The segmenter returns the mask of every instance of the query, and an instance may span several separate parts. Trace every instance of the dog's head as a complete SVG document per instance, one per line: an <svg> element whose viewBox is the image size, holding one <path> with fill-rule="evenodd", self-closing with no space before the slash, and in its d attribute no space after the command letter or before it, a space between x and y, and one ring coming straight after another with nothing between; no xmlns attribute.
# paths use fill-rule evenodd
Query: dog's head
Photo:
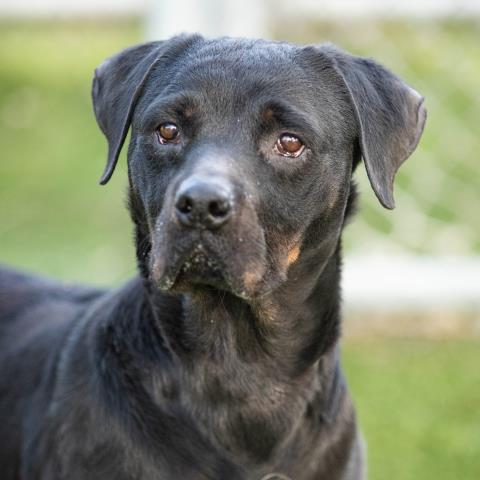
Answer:
<svg viewBox="0 0 480 480"><path fill-rule="evenodd" d="M223 289L245 298L256 297L276 287L286 279L289 268L310 248L336 245L342 227L350 189L352 171L361 153L372 187L381 203L388 208L393 208L393 179L398 168L417 146L426 116L422 97L398 78L373 61L351 56L329 45L302 47L284 43L223 38L209 41L198 36L179 36L163 42L153 42L128 49L105 61L96 71L93 87L93 101L98 122L109 143L108 162L100 183L105 184L112 174L127 133L132 128L128 155L131 204L137 226L143 231L138 254L147 257L148 273L160 288L178 290L201 288L208 285Z"/></svg>

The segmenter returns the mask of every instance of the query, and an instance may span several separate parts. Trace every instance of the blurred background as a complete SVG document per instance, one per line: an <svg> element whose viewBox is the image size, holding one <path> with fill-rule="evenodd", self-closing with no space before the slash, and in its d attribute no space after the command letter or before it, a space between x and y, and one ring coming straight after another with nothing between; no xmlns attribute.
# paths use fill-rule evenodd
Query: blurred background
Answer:
<svg viewBox="0 0 480 480"><path fill-rule="evenodd" d="M361 166L355 174L362 193L359 214L345 232L346 256L344 281L345 317L344 363L369 448L370 479L480 479L480 0L304 0L288 1L178 0L174 2L138 0L0 0L0 262L70 281L117 285L135 273L131 225L123 201L126 182L126 162L124 154L108 187L97 185L106 157L106 142L97 127L90 104L90 85L93 69L108 56L129 45L151 39L159 39L183 31L199 31L207 35L258 36L304 43L331 41L356 54L373 57L391 69L425 96L429 115L424 135L415 154L404 164L396 178L396 211L385 211L374 197Z"/></svg>

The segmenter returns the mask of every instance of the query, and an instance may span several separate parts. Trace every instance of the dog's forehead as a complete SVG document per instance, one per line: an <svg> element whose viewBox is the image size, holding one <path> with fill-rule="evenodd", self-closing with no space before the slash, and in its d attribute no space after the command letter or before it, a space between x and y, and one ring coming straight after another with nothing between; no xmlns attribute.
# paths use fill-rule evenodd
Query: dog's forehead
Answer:
<svg viewBox="0 0 480 480"><path fill-rule="evenodd" d="M207 40L196 45L188 51L187 58L194 63L202 64L206 64L210 62L210 66L216 63L219 65L237 65L244 68L249 66L256 69L264 67L268 68L281 63L287 64L291 62L293 57L300 47L284 42L277 42L255 39L227 38Z"/></svg>
<svg viewBox="0 0 480 480"><path fill-rule="evenodd" d="M202 40L192 45L164 70L160 64L152 76L136 110L138 118L148 125L155 123L159 112L165 116L174 114L181 118L195 117L197 124L222 129L234 128L246 132L257 123L251 122L251 118L267 118L272 107L277 112L286 112L281 121L294 118L291 112L295 112L297 121L290 121L300 128L306 125L326 138L327 134L335 135L338 125L351 117L351 109L345 101L345 96L328 68L317 68L322 62L321 58L312 66L305 60L303 47L283 42L228 38Z"/></svg>
<svg viewBox="0 0 480 480"><path fill-rule="evenodd" d="M315 120L323 110L328 110L328 115L335 115L340 104L336 101L339 89L333 85L331 79L324 78L329 75L327 69L321 69L318 74L302 60L302 47L284 42L228 38L203 40L191 46L173 63L167 72L160 72L151 78L149 88L141 103L144 109L148 109L151 104L162 104L170 108L174 106L176 98L182 106L187 98L193 98L193 110L213 117L217 114L223 116L227 114L237 115L243 112L249 115L262 110L262 105L278 101L299 111Z"/></svg>
<svg viewBox="0 0 480 480"><path fill-rule="evenodd" d="M246 62L254 62L256 66L260 65L255 62L280 62L283 60L290 61L299 47L290 43L284 42L276 42L267 40L240 38L225 38L206 40L202 43L196 45L194 49L189 52L197 58L202 58L215 57L221 61Z"/></svg>
<svg viewBox="0 0 480 480"><path fill-rule="evenodd" d="M301 69L293 60L298 47L285 43L243 39L223 38L222 39L208 40L191 48L181 60L176 64L176 74L171 83L183 89L204 89L210 85L221 87L222 92L231 90L238 92L255 86L259 88L266 86L273 88L281 86L286 89L298 82L298 77L302 75ZM219 93L218 90L210 93Z"/></svg>

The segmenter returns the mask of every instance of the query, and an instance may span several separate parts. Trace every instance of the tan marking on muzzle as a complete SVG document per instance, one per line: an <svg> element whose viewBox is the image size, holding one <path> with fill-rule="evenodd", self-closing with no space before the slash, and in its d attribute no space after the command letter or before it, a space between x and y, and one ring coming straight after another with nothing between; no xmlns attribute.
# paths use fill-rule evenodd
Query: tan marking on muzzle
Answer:
<svg viewBox="0 0 480 480"><path fill-rule="evenodd" d="M287 257L287 265L288 267L295 263L299 256L300 252L300 246L301 245L297 244L296 245L289 249Z"/></svg>

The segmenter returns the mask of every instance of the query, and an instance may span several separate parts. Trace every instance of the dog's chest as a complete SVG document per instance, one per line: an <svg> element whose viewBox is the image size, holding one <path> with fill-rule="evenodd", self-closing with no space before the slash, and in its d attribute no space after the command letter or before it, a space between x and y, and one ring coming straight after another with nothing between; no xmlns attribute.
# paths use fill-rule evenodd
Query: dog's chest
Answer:
<svg viewBox="0 0 480 480"><path fill-rule="evenodd" d="M179 376L176 402L192 419L196 428L214 444L219 450L240 460L241 464L256 466L274 464L281 448L287 443L289 438L302 422L309 399L309 391L302 392L300 385L287 385L276 380L274 376L268 375L252 366L239 363L226 365L212 364L208 362L199 362L193 368L183 370Z"/></svg>

